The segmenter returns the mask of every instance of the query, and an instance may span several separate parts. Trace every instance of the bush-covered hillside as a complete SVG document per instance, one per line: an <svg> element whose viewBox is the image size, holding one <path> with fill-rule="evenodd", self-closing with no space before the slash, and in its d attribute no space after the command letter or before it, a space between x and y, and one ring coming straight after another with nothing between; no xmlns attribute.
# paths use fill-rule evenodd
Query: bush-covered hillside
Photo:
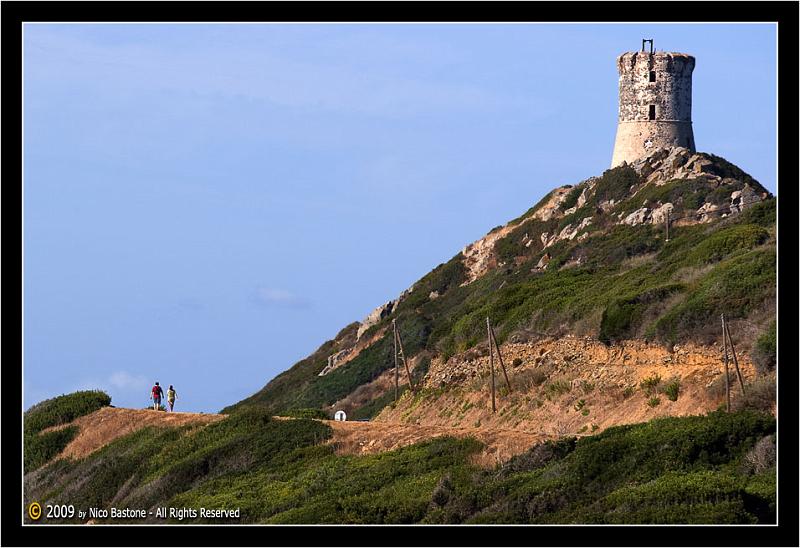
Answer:
<svg viewBox="0 0 800 548"><path fill-rule="evenodd" d="M24 469L26 473L39 467L60 453L77 433L77 428L73 426L47 432L41 433L46 428L67 424L79 417L94 412L102 407L110 405L111 399L107 394L101 391L81 391L43 401L31 407L23 416L24 442Z"/></svg>
<svg viewBox="0 0 800 548"><path fill-rule="evenodd" d="M364 334L365 339L386 330L395 318L404 340L407 354L448 357L468 350L485 339L485 317L491 317L499 343L512 338L519 341L569 334L595 337L609 344L628 338L643 338L668 345L689 341L710 344L718 337L719 314L724 312L729 320L748 320L764 331L774 316L775 278L775 199L747 174L718 156L697 154L702 172L658 182L650 181L658 174L623 165L573 187L551 216L534 216L548 203L554 192L507 227L512 229L494 244L491 268L470 283L461 252L422 278L399 302L393 311ZM297 407L319 408L333 404L393 366L391 329L355 359L325 376L319 377L329 355L353 343L340 336L271 381L255 395L222 411L257 405L278 413ZM373 415L391 399L379 393L361 409L347 409L362 416ZM666 240L665 225L654 215L671 206L670 239ZM765 363L769 362L768 340L759 347ZM755 340L741 340L741 349L750 349Z"/></svg>
<svg viewBox="0 0 800 548"><path fill-rule="evenodd" d="M482 470L470 464L470 455L481 447L474 439L439 438L391 452L368 456L336 456L331 445L322 444L332 433L327 425L309 419L275 420L261 409L250 409L203 428L148 428L120 439L79 461L57 461L26 476L25 499L88 506L154 509L158 507L241 509L240 523L775 523L774 418L751 411L694 417L658 419L648 423L611 428L598 435L580 439L568 438L539 445L493 470ZM171 523L208 522L198 519L170 519ZM146 521L164 523L152 516Z"/></svg>

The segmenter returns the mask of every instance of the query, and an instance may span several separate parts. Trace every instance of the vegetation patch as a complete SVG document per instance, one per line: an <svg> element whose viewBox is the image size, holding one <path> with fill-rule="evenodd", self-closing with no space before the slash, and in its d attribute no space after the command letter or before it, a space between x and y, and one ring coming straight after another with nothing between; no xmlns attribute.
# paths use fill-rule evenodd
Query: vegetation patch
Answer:
<svg viewBox="0 0 800 548"><path fill-rule="evenodd" d="M752 360L760 374L767 374L775 369L776 361L776 322L772 321L768 328L757 339L751 354Z"/></svg>
<svg viewBox="0 0 800 548"><path fill-rule="evenodd" d="M62 452L69 442L73 440L78 433L78 428L73 426L43 433L41 431L50 427L67 424L80 417L91 413L103 407L110 405L111 399L109 395L104 392L96 390L89 390L72 393L45 400L33 406L23 414L23 423L24 473L35 470Z"/></svg>
<svg viewBox="0 0 800 548"><path fill-rule="evenodd" d="M775 249L771 248L764 250L753 250L721 262L705 276L698 281L696 289L689 294L684 302L674 307L656 321L654 329L657 336L667 342L673 343L686 337L689 332L694 331L695 338L701 338L703 328L715 324L718 319L720 311L724 311L727 318L732 319L744 317L751 311L758 308L766 300L774 297L775 289Z"/></svg>
<svg viewBox="0 0 800 548"><path fill-rule="evenodd" d="M680 389L680 381L678 378L673 378L660 389L667 397L671 401L677 401L679 395Z"/></svg>
<svg viewBox="0 0 800 548"><path fill-rule="evenodd" d="M293 409L286 412L284 416L295 418L316 419L326 420L331 418L326 412L320 409L312 408L303 408L301 409Z"/></svg>
<svg viewBox="0 0 800 548"><path fill-rule="evenodd" d="M366 456L337 456L326 442L330 436L329 426L311 419L272 420L267 413L247 409L204 427L148 428L124 437L81 460L53 462L26 477L25 500L47 500L55 504L78 500L96 507L240 507L242 515L235 523L670 523L713 521L717 523L775 523L775 471L765 439L775 433L775 418L752 411L653 420L647 423L610 428L598 435L549 441L535 446L493 470L479 470L468 460L482 445L473 439L438 438L394 451ZM199 517L169 523L202 523Z"/></svg>

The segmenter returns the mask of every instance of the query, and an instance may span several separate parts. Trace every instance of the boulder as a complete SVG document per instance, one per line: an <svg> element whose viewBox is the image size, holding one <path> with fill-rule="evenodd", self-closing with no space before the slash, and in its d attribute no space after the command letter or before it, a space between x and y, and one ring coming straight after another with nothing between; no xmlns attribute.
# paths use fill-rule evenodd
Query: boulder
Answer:
<svg viewBox="0 0 800 548"><path fill-rule="evenodd" d="M627 216L623 219L622 223L627 225L634 226L646 223L650 220L651 212L649 208L644 207L635 211Z"/></svg>
<svg viewBox="0 0 800 548"><path fill-rule="evenodd" d="M388 302L376 308L362 321L357 331L357 340L371 327L387 316L392 313L399 299Z"/></svg>

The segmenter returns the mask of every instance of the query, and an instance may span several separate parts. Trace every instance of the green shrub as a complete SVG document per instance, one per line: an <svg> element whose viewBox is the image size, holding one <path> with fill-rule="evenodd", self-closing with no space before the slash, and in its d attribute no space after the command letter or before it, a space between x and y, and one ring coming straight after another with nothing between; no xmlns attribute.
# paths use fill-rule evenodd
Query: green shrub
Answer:
<svg viewBox="0 0 800 548"><path fill-rule="evenodd" d="M110 405L111 399L106 393L98 390L89 390L63 395L40 402L28 409L23 415L23 450L24 472L27 473L38 468L59 454L78 433L78 428L73 426L45 433L39 433L45 429L51 427L70 423L77 418L91 413L105 406Z"/></svg>
<svg viewBox="0 0 800 548"><path fill-rule="evenodd" d="M635 336L634 328L638 326L646 309L653 304L662 301L674 293L684 289L683 284L673 283L646 289L630 297L614 300L603 312L598 339L606 344L610 344L615 341Z"/></svg>
<svg viewBox="0 0 800 548"><path fill-rule="evenodd" d="M732 409L753 409L771 413L775 407L776 399L776 378L774 373L758 378L751 383L745 384L745 393L740 397L733 400L732 405ZM735 390L734 386L738 387L738 384L732 384L731 390Z"/></svg>
<svg viewBox="0 0 800 548"><path fill-rule="evenodd" d="M698 524L749 523L757 521L749 512L743 483L728 475L713 471L701 471L689 473L669 472L663 476L641 485L623 487L613 492L585 512L588 523L669 523Z"/></svg>
<svg viewBox="0 0 800 548"><path fill-rule="evenodd" d="M718 262L727 256L749 250L763 243L769 238L769 234L763 227L753 224L737 224L732 226L721 229L710 235L690 250L685 259L684 264L706 264Z"/></svg>
<svg viewBox="0 0 800 548"><path fill-rule="evenodd" d="M647 404L649 407L653 408L659 405L661 402L660 398L656 396L655 396L648 399Z"/></svg>
<svg viewBox="0 0 800 548"><path fill-rule="evenodd" d="M766 374L775 369L776 361L776 323L774 320L769 326L759 337L756 342L751 355L754 364L760 374Z"/></svg>
<svg viewBox="0 0 800 548"><path fill-rule="evenodd" d="M676 378L667 383L662 389L662 391L667 397L671 401L676 401L678 398L680 387L680 380Z"/></svg>
<svg viewBox="0 0 800 548"><path fill-rule="evenodd" d="M631 188L640 183L640 178L634 169L626 165L622 165L608 170L604 172L595 185L593 199L594 203L599 204L604 201L611 200L619 201L625 198L630 194Z"/></svg>
<svg viewBox="0 0 800 548"><path fill-rule="evenodd" d="M640 388L644 391L649 395L655 394L661 382L661 378L659 374L654 374L644 379L640 383Z"/></svg>
<svg viewBox="0 0 800 548"><path fill-rule="evenodd" d="M776 198L772 197L762 202L758 203L746 208L740 215L739 222L746 224L756 224L768 228L773 227L776 223Z"/></svg>
<svg viewBox="0 0 800 548"><path fill-rule="evenodd" d="M545 387L546 396L549 398L554 398L570 392L571 386L569 382L564 380L556 380L547 384Z"/></svg>
<svg viewBox="0 0 800 548"><path fill-rule="evenodd" d="M78 434L78 427L74 426L64 428L44 433L29 433L24 436L24 473L27 473L40 467L58 455Z"/></svg>
<svg viewBox="0 0 800 548"><path fill-rule="evenodd" d="M560 210L564 211L573 207L576 206L578 200L580 196L586 187L586 185L575 185L569 192L560 206Z"/></svg>
<svg viewBox="0 0 800 548"><path fill-rule="evenodd" d="M713 341L718 334L719 310L724 310L728 319L745 317L764 303L774 298L776 277L775 264L775 248L764 250L754 250L720 262L711 271L698 281L697 286L685 300L672 308L655 322L654 331L664 342L673 343L678 340L691 337L707 343ZM704 334L708 340L702 339Z"/></svg>
<svg viewBox="0 0 800 548"><path fill-rule="evenodd" d="M288 417L308 419L318 419L325 420L330 419L329 415L321 409L313 408L303 408L299 409L294 409L287 411L284 415Z"/></svg>
<svg viewBox="0 0 800 548"><path fill-rule="evenodd" d="M86 390L60 396L43 401L31 407L24 413L23 420L25 430L29 432L38 432L49 427L68 423L81 416L89 414L103 407L110 405L111 399L109 395L99 390Z"/></svg>

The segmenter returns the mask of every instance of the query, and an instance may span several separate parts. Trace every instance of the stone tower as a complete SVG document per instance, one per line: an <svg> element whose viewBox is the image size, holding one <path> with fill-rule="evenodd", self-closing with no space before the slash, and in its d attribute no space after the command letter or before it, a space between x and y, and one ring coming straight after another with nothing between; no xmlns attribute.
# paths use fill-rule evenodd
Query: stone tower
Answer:
<svg viewBox="0 0 800 548"><path fill-rule="evenodd" d="M641 52L625 52L616 59L619 76L619 118L611 167L646 156L656 148L680 146L695 151L691 119L691 106L692 74L695 64L695 58L684 53L666 52L652 52L652 40L644 40ZM650 42L650 52L644 51L644 42Z"/></svg>

